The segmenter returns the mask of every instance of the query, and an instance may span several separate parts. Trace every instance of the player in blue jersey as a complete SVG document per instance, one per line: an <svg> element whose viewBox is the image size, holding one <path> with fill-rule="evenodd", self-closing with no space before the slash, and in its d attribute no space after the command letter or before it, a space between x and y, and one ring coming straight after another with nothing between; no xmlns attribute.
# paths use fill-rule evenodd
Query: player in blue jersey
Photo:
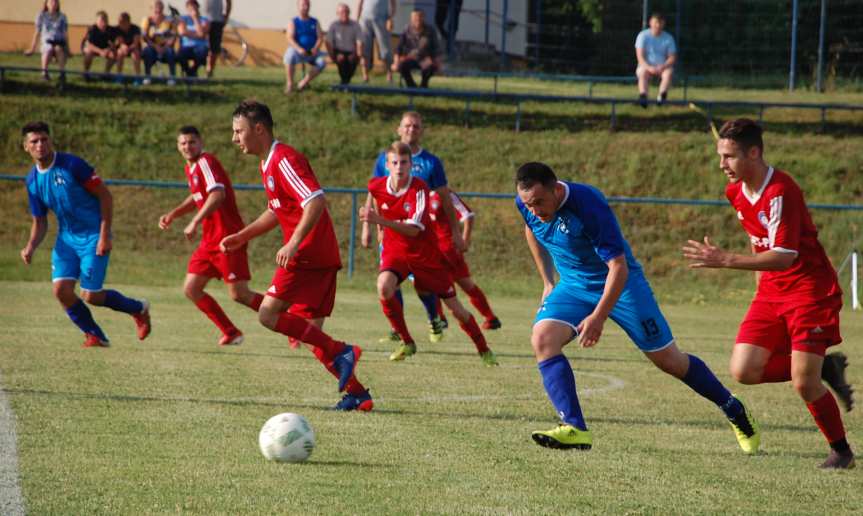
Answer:
<svg viewBox="0 0 863 516"><path fill-rule="evenodd" d="M89 304L106 307L129 314L135 319L138 338L142 340L149 335L151 328L148 301L129 298L114 290L103 289L111 248L112 196L95 171L86 161L72 154L56 152L53 147L48 125L43 122L31 122L23 127L24 147L35 163L26 180L32 223L29 240L20 253L25 264L29 265L37 248L47 233L47 215L49 210L54 212L59 228L52 254L52 270L53 292L70 318L85 334L84 347L108 347L108 338L94 320L88 306L75 294L75 283L81 281L81 297Z"/></svg>
<svg viewBox="0 0 863 516"><path fill-rule="evenodd" d="M559 181L549 166L534 162L521 165L516 176L516 206L524 218L526 239L544 286L541 306L536 316L532 332L531 342L547 394L562 420L553 430L533 432L532 437L538 445L554 448L591 449L592 439L579 404L573 370L561 350L575 338L582 347L593 347L600 339L606 319L611 318L623 329L641 351L661 370L679 379L699 394L719 407L730 421L742 449L747 453L756 453L760 440L758 426L741 401L730 393L698 357L680 351L658 306L640 264L634 257L604 196L594 187L582 184ZM555 270L560 281L555 285Z"/></svg>
<svg viewBox="0 0 863 516"><path fill-rule="evenodd" d="M420 143L423 133L423 124L421 114L410 111L403 114L397 131L401 142L410 146L412 154L412 164L411 175L422 179L428 186L430 190L438 193L442 207L453 231L453 244L459 252L464 252L466 248L460 229L457 212L451 200L447 179L441 160L429 151L421 147ZM436 343L442 339L445 326L438 313L437 296L432 293L416 291L426 311L429 322L429 340ZM379 155L373 170L373 177L385 177L389 175L386 166L386 150ZM371 243L370 227L368 223L363 222L361 242L364 247L369 247ZM392 330L390 335L381 341L400 341L397 331ZM402 291L397 289L395 296L403 305ZM368 196L366 206L371 207L371 196Z"/></svg>

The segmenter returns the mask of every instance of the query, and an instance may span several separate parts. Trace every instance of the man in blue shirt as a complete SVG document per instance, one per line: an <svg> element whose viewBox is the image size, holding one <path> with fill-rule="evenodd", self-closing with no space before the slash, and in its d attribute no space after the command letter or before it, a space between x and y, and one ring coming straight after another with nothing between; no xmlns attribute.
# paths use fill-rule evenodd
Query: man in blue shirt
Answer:
<svg viewBox="0 0 863 516"><path fill-rule="evenodd" d="M326 63L323 53L319 50L324 43L323 32L317 19L310 16L310 0L298 0L298 6L299 16L292 19L287 28L288 47L283 59L285 67L286 78L285 95L293 92L295 88L294 84L295 66L303 63L311 65L305 76L300 80L296 87L297 91L302 91L318 75L324 70Z"/></svg>
<svg viewBox="0 0 863 516"><path fill-rule="evenodd" d="M421 114L411 111L403 114L397 132L401 141L410 146L412 154L412 164L411 175L420 178L428 185L429 189L438 193L443 210L453 229L453 244L459 252L465 252L466 246L460 230L456 210L452 203L446 175L440 158L420 146L424 129ZM446 326L438 315L437 298L433 293L416 292L427 312L430 332L429 336L430 342L439 342L443 337L443 330ZM373 177L385 177L389 175L386 165L386 154L384 150L378 157L373 170ZM371 245L370 225L363 222L361 243L365 248ZM398 332L392 331L389 336L381 340L387 342L400 342ZM395 292L397 297L402 303L402 295L400 289ZM371 206L371 195L366 200L366 207Z"/></svg>
<svg viewBox="0 0 863 516"><path fill-rule="evenodd" d="M197 77L198 68L206 63L209 51L209 37L210 23L208 18L200 15L200 7L197 0L186 0L187 15L181 16L178 29L181 39L180 50L177 57L186 76L191 77Z"/></svg>
<svg viewBox="0 0 863 516"><path fill-rule="evenodd" d="M634 257L604 196L594 187L582 184L559 181L550 167L542 163L533 162L521 165L516 176L517 195L516 205L524 219L526 239L544 286L541 306L536 316L530 339L545 389L563 423L551 430L533 432L532 437L538 445L553 448L591 449L592 439L579 405L573 372L569 362L562 352L564 346L576 338L580 347L592 347L599 342L606 319L611 318L619 325L642 352L661 370L681 380L696 392L720 407L730 421L742 449L749 454L757 453L760 437L757 425L740 400L733 396L698 357L680 351L658 306L640 264ZM555 270L560 281L555 285Z"/></svg>
<svg viewBox="0 0 863 516"><path fill-rule="evenodd" d="M29 240L20 253L23 262L29 265L37 248L47 234L47 215L49 210L55 213L59 229L52 253L52 270L53 292L70 318L86 335L84 347L108 347L108 338L94 320L88 307L75 293L75 283L81 280L81 295L88 304L103 306L132 315L136 323L138 338L142 340L149 335L151 328L148 301L128 298L114 290L103 289L111 248L112 196L95 171L86 161L72 154L54 152L48 125L43 122L31 122L23 127L24 147L35 163L26 180L32 223Z"/></svg>
<svg viewBox="0 0 863 516"><path fill-rule="evenodd" d="M673 37L668 33L663 31L665 23L665 18L661 14L655 13L650 17L649 28L641 31L638 35L635 43L636 55L638 63L636 74L638 78L639 102L643 108L647 108L647 96L650 79L654 77L660 77L659 95L656 100L659 106L667 100L667 93L673 78L673 68L677 55L677 48Z"/></svg>

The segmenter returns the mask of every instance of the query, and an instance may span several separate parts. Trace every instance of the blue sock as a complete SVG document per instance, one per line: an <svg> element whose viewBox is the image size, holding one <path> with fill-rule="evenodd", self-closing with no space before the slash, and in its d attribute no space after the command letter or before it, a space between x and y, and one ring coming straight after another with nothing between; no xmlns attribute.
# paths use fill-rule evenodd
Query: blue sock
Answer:
<svg viewBox="0 0 863 516"><path fill-rule="evenodd" d="M569 362L562 354L543 361L537 364L542 377L544 386L548 396L563 422L571 425L581 430L586 430L587 428L578 400L574 375Z"/></svg>
<svg viewBox="0 0 863 516"><path fill-rule="evenodd" d="M66 309L67 314L74 324L80 328L85 333L95 335L107 343L108 339L100 328L93 319L91 312L84 302L80 299L71 307Z"/></svg>
<svg viewBox="0 0 863 516"><path fill-rule="evenodd" d="M431 322L438 317L437 306L437 296L434 294L429 293L429 294L418 295L427 313L428 320Z"/></svg>
<svg viewBox="0 0 863 516"><path fill-rule="evenodd" d="M402 308L404 307L404 303L402 293L400 289L395 290L395 296Z"/></svg>
<svg viewBox="0 0 863 516"><path fill-rule="evenodd" d="M705 363L696 356L689 354L689 366L686 376L681 380L696 392L721 408L728 418L733 418L740 414L743 407L741 403L735 398L731 394L717 378Z"/></svg>
<svg viewBox="0 0 863 516"><path fill-rule="evenodd" d="M143 303L140 301L126 297L117 291L113 290L105 290L105 297L104 306L116 311L123 312L129 314L139 314L143 309Z"/></svg>

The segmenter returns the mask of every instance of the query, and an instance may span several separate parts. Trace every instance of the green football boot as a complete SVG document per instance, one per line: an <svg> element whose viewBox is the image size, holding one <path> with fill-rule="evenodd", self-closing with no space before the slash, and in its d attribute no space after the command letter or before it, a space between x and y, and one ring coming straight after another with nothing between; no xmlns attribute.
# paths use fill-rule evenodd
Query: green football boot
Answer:
<svg viewBox="0 0 863 516"><path fill-rule="evenodd" d="M391 330L387 336L379 338L378 342L382 344L393 343L397 343L401 342L401 338L397 331Z"/></svg>
<svg viewBox="0 0 863 516"><path fill-rule="evenodd" d="M568 424L561 423L556 428L546 431L536 431L532 432L531 436L534 441L541 446L556 449L569 449L590 450L592 446L592 437L589 430L580 430L573 426Z"/></svg>
<svg viewBox="0 0 863 516"><path fill-rule="evenodd" d="M436 317L435 319L429 322L429 341L433 343L439 342L443 339L444 335L444 327L443 323L439 317Z"/></svg>
<svg viewBox="0 0 863 516"><path fill-rule="evenodd" d="M402 361L416 353L416 346L414 343L406 344L403 343L390 355L389 359L392 361Z"/></svg>
<svg viewBox="0 0 863 516"><path fill-rule="evenodd" d="M490 349L484 352L480 353L480 357L484 365L490 367L499 366L496 356L493 351Z"/></svg>
<svg viewBox="0 0 863 516"><path fill-rule="evenodd" d="M747 454L752 455L757 454L760 443L760 434L759 425L740 398L737 398L743 406L743 411L736 417L729 420L741 449Z"/></svg>

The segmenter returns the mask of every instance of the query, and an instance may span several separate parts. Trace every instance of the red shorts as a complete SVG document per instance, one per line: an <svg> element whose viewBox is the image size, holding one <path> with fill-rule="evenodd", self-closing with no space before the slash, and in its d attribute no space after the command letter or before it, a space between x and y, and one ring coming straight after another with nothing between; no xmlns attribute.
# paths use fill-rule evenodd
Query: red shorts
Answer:
<svg viewBox="0 0 863 516"><path fill-rule="evenodd" d="M410 273L414 275L414 287L420 291L433 293L444 299L450 298L456 295L450 273L445 267L436 267L418 266L401 257L392 257L382 256L379 272L391 271L396 275L400 283L406 279Z"/></svg>
<svg viewBox="0 0 863 516"><path fill-rule="evenodd" d="M338 268L318 269L295 269L289 270L279 267L275 272L266 295L277 298L290 304L289 313L308 319L313 319L327 317L333 312L336 290Z"/></svg>
<svg viewBox="0 0 863 516"><path fill-rule="evenodd" d="M187 273L203 276L222 279L227 283L231 283L239 281L249 281L251 277L248 264L246 245L240 249L225 253L219 250L213 250L201 247L197 248L190 258L187 269Z"/></svg>
<svg viewBox="0 0 863 516"><path fill-rule="evenodd" d="M453 281L457 281L466 278L470 278L470 272L463 254L453 247L451 247L445 250L441 250Z"/></svg>
<svg viewBox="0 0 863 516"><path fill-rule="evenodd" d="M839 325L839 315L842 305L841 293L815 302L808 301L803 303L766 301L756 298L752 303L740 326L736 342L751 344L770 349L775 353L796 350L824 355L826 348L842 342Z"/></svg>

